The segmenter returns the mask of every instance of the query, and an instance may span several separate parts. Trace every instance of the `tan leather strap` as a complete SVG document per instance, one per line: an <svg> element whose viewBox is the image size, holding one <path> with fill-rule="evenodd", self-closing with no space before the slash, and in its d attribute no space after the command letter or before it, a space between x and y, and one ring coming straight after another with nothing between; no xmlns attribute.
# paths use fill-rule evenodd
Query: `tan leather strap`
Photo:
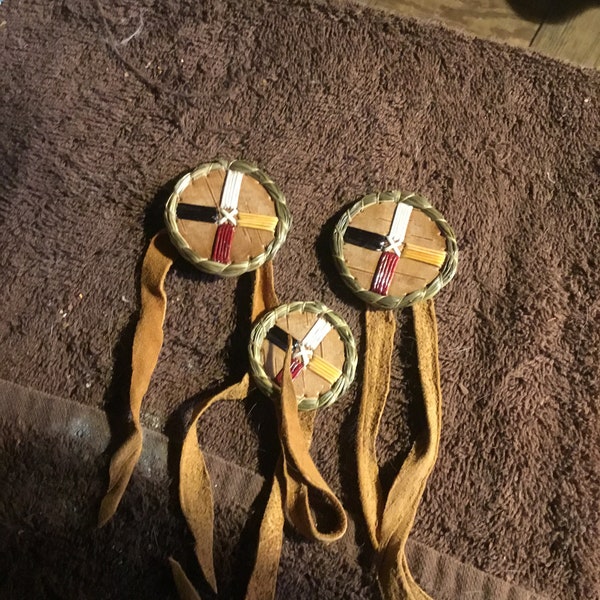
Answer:
<svg viewBox="0 0 600 600"><path fill-rule="evenodd" d="M291 340L284 363L282 389L277 408L279 420L279 430L283 459L282 468L284 480L284 495L286 516L297 531L308 538L326 542L332 542L342 537L347 529L347 517L342 505L320 474L309 453L316 411L299 413L297 401L290 372L290 364L292 349Z"/></svg>
<svg viewBox="0 0 600 600"><path fill-rule="evenodd" d="M215 593L218 591L213 557L214 517L214 505L211 481L197 437L197 427L200 417L215 403L221 400L242 400L247 397L250 383L250 375L246 374L241 381L198 404L194 409L191 421L183 442L180 461L180 470L179 493L182 511L195 540L195 554L204 576ZM270 584L270 578L276 578L280 552L283 527L283 514L281 514L281 524L273 523L270 529L262 533L264 542L270 551L257 563L261 578L253 584L259 594L262 590L262 586ZM252 303L252 312L251 317L253 321L265 311L279 305L275 292L272 263L268 262L256 271ZM171 558L170 561L173 575L181 598L189 598L191 593L197 594L178 562ZM269 504L279 504L279 512L282 512L281 503L272 492Z"/></svg>
<svg viewBox="0 0 600 600"><path fill-rule="evenodd" d="M405 554L405 546L428 478L434 466L438 452L441 426L441 397L435 312L433 300L413 305L413 310L419 369L425 407L426 427L417 436L409 454L386 497L381 488L376 452L376 437L389 389L391 362L396 326L395 317L391 311L366 310L367 347L357 442L357 461L360 496L370 538L378 558L379 585L385 600L426 600L430 597L417 585L410 573Z"/></svg>
<svg viewBox="0 0 600 600"><path fill-rule="evenodd" d="M169 556L169 561L173 578L175 582L180 600L202 600L191 582L185 573L179 562Z"/></svg>
<svg viewBox="0 0 600 600"><path fill-rule="evenodd" d="M195 407L190 425L184 440L181 453L179 491L181 507L195 540L195 553L204 575L213 590L217 591L217 586L213 560L213 526L214 504L210 479L202 452L198 443L197 432L197 424L200 417L215 403L222 400L242 400L247 397L249 388L249 377L247 373L241 381L229 387Z"/></svg>
<svg viewBox="0 0 600 600"><path fill-rule="evenodd" d="M215 593L218 591L213 559L213 534L214 506L211 482L197 437L197 424L200 417L211 405L220 400L245 399L249 385L249 376L245 375L241 382L233 385L205 402L196 409L182 448L180 467L180 484L179 491L182 510L195 540L195 553L204 576ZM273 481L270 495L261 524L255 564L247 587L246 600L263 600L274 597L283 537L284 515L282 490L282 460L279 459ZM170 558L173 576L181 599L200 598L178 562Z"/></svg>
<svg viewBox="0 0 600 600"><path fill-rule="evenodd" d="M161 231L151 241L143 262L141 276L141 311L134 338L132 354L132 370L129 399L132 430L125 441L112 458L109 470L109 486L100 506L98 523L100 528L114 515L141 454L142 446L142 429L140 423L140 412L142 400L148 388L151 376L156 366L163 340L163 325L166 308L166 296L164 288L165 278L177 254L170 242L166 231Z"/></svg>
<svg viewBox="0 0 600 600"><path fill-rule="evenodd" d="M282 458L280 457L277 463L274 475L270 494L261 523L258 539L255 563L247 588L246 600L269 600L275 597L276 584L283 540L283 529L285 520L283 504L282 485L283 478L282 469Z"/></svg>
<svg viewBox="0 0 600 600"><path fill-rule="evenodd" d="M299 412L290 372L292 350L291 342L285 357L281 397L276 401L282 454L277 464L271 491L260 529L255 566L247 588L246 600L266 600L274 598L278 567L281 553L284 513L295 529L310 539L331 542L343 536L347 527L347 517L342 505L318 472L309 454L309 449L312 439L315 411Z"/></svg>
<svg viewBox="0 0 600 600"><path fill-rule="evenodd" d="M269 261L259 268L255 273L255 281L252 299L251 324L253 323L265 312L274 308L280 304L276 294L274 286L274 279L273 264Z"/></svg>

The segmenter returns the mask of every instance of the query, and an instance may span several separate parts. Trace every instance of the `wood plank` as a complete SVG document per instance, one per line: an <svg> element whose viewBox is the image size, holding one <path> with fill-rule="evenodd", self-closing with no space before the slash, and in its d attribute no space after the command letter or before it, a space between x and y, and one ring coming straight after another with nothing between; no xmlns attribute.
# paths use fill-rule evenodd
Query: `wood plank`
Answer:
<svg viewBox="0 0 600 600"><path fill-rule="evenodd" d="M576 15L570 17L562 23L544 23L532 41L531 48L547 55L587 67L600 68L600 6L593 6Z"/></svg>
<svg viewBox="0 0 600 600"><path fill-rule="evenodd" d="M436 20L448 26L453 27L480 37L494 39L522 47L528 47L541 23L526 20L521 17L507 4L506 0L482 0L476 3L470 0L360 0L362 4L390 11L396 14L424 19Z"/></svg>

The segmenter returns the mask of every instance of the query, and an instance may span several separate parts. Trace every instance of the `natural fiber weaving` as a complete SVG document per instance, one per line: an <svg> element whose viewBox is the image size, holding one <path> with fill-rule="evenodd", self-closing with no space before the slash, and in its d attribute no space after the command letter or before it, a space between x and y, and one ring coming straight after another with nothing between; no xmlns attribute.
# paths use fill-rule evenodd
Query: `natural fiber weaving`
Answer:
<svg viewBox="0 0 600 600"><path fill-rule="evenodd" d="M230 161L220 160L202 165L179 180L166 205L165 219L172 242L187 260L205 272L222 276L238 276L247 271L253 271L272 258L286 238L291 220L283 195L275 183L263 171L244 161ZM237 227L243 231L235 235Z"/></svg>
<svg viewBox="0 0 600 600"><path fill-rule="evenodd" d="M254 378L260 389L268 396L277 393L280 383L280 373L288 343L287 336L296 331L309 334L312 330L306 325L314 325L319 320L324 320L333 331L315 346L310 348L310 356L301 361L294 357L297 366L292 371L293 380L306 367L309 371L301 379L301 385L294 384L300 410L311 410L330 405L347 390L353 380L357 362L357 357L354 339L348 326L342 318L321 303L315 302L298 302L281 306L265 315L254 328L251 335L250 354L250 363ZM294 348L302 349L304 335L300 334L293 337ZM287 325L286 331L279 325L282 321ZM311 377L311 371L317 378ZM327 344L325 351L322 347ZM331 363L327 360L331 356Z"/></svg>
<svg viewBox="0 0 600 600"><path fill-rule="evenodd" d="M255 380L260 389L274 397L279 423L282 455L277 464L270 496L261 525L256 571L266 572L266 579L273 581L273 588L258 587L258 575L250 583L248 593L257 599L275 597L274 574L279 560L282 538L280 525L283 519L282 506L286 517L296 530L308 538L328 543L341 539L347 528L347 516L341 503L317 470L309 454L313 431L316 408L327 406L336 401L352 382L356 366L356 351L353 336L345 321L319 302L297 302L280 306L264 315L252 330L250 348L250 365ZM330 360L342 359L341 372L331 387L316 398L307 398L305 394L310 384L306 379L299 388L293 382L298 376L306 370L317 355L325 365ZM279 365L266 366L272 359L271 353L281 351L281 334L288 336L287 350L279 371ZM312 324L300 343L294 343L291 332L305 330L307 322ZM336 348L338 342L343 345L343 357ZM285 330L278 325L285 322L290 331ZM299 369L293 363L299 359L302 363Z"/></svg>
<svg viewBox="0 0 600 600"><path fill-rule="evenodd" d="M457 264L457 248L454 233L440 213L424 198L416 194L403 194L399 192L386 192L367 195L345 212L335 227L333 238L333 250L337 266L345 282L360 299L377 308L401 308L435 296L455 275ZM394 236L393 229L403 217L407 218L400 239ZM405 215L398 214L404 208Z"/></svg>

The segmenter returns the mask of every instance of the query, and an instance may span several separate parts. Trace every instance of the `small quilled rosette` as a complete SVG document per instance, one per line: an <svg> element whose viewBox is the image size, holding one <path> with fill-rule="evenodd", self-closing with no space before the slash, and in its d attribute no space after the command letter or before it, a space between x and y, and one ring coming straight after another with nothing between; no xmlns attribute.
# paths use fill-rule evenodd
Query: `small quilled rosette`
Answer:
<svg viewBox="0 0 600 600"><path fill-rule="evenodd" d="M165 219L171 241L182 255L195 266L205 272L226 277L239 275L256 269L272 258L285 240L291 222L291 218L283 194L269 176L257 167L244 161L217 160L200 166L184 176L178 181L166 204Z"/></svg>
<svg viewBox="0 0 600 600"><path fill-rule="evenodd" d="M319 302L296 302L282 305L268 312L256 323L251 333L249 349L251 371L259 389L269 397L280 391L285 357L291 336L292 352L290 371L300 410L311 410L332 404L345 392L353 381L356 369L357 357L355 342L350 329L344 319Z"/></svg>
<svg viewBox="0 0 600 600"><path fill-rule="evenodd" d="M377 308L388 309L402 308L433 297L450 281L456 272L458 257L456 239L453 231L444 218L425 198L415 194L404 194L398 191L367 195L345 212L335 227L333 238L333 252L337 266L345 282L355 294L370 305Z"/></svg>

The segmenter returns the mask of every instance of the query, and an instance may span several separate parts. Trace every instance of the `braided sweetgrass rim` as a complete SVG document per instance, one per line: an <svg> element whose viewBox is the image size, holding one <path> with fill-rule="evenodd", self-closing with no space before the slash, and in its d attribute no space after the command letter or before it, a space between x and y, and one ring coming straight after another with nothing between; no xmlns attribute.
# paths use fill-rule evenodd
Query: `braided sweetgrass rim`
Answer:
<svg viewBox="0 0 600 600"><path fill-rule="evenodd" d="M249 352L250 368L258 388L267 396L272 396L280 390L279 386L266 374L262 361L261 351L263 342L269 331L281 317L294 312L303 312L315 314L326 319L333 327L340 337L344 346L345 358L341 375L326 392L322 393L316 398L304 398L297 403L299 410L306 411L331 405L348 389L354 379L357 363L357 353L355 341L351 331L345 320L325 306L320 302L294 302L281 305L265 314L254 326L250 335Z"/></svg>
<svg viewBox="0 0 600 600"><path fill-rule="evenodd" d="M177 182L173 191L167 202L164 215L170 239L182 256L199 269L210 274L226 277L235 277L249 271L254 271L273 257L285 240L292 220L283 193L267 174L256 166L245 161L238 160L232 161L218 159L213 162L203 164L184 176ZM212 171L218 169L237 171L254 178L265 188L274 203L278 221L274 234L274 238L266 247L264 252L244 262L225 265L198 255L189 245L181 235L177 223L177 206L180 200L180 193L194 180L206 176Z"/></svg>
<svg viewBox="0 0 600 600"><path fill-rule="evenodd" d="M369 194L356 203L342 215L333 232L333 253L335 261L344 281L356 295L367 303L377 308L384 309L394 309L406 307L418 302L432 298L452 279L456 272L458 260L458 249L454 232L443 216L423 197L416 194L405 194L399 191ZM422 288L400 297L394 296L383 296L362 287L351 273L344 258L344 235L353 217L369 206L385 202L405 203L423 211L430 219L434 221L446 239L446 259L435 279Z"/></svg>

